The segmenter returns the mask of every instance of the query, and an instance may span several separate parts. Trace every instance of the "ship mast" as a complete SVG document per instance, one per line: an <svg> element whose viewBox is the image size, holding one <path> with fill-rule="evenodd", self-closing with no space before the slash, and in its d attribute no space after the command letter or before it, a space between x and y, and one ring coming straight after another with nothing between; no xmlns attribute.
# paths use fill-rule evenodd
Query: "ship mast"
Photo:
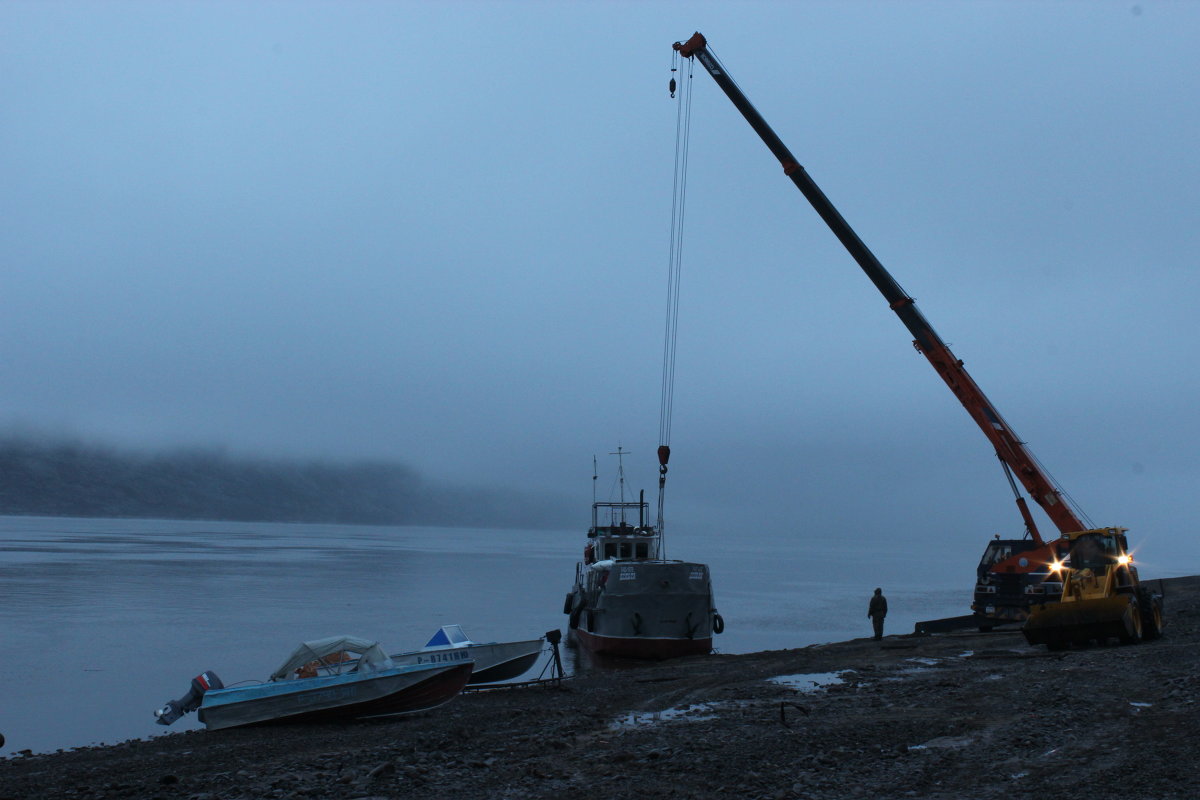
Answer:
<svg viewBox="0 0 1200 800"><path fill-rule="evenodd" d="M618 455L618 473L620 512L620 523L623 524L626 522L624 505L625 501L624 491L625 485L625 481L623 469L623 455L629 454L629 451L624 451L620 444L616 452L610 452L610 455Z"/></svg>

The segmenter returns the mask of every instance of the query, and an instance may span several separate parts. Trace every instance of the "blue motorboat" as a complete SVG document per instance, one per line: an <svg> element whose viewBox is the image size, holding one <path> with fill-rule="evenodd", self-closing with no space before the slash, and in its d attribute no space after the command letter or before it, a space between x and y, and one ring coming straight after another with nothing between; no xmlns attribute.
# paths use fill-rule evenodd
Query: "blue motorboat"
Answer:
<svg viewBox="0 0 1200 800"><path fill-rule="evenodd" d="M190 691L178 700L173 700L154 712L158 722L167 726L194 709L209 730L256 724L326 721L412 713L438 707L459 695L471 676L475 661L468 659L430 663L395 664L377 642L349 636L338 636L302 643L266 682L226 688L214 672L207 671L193 679Z"/></svg>

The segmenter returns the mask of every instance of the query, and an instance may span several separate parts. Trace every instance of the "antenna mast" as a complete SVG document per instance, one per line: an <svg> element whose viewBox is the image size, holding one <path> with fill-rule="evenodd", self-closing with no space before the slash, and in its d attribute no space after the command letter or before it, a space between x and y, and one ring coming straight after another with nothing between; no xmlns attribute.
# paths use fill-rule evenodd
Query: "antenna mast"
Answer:
<svg viewBox="0 0 1200 800"><path fill-rule="evenodd" d="M629 454L629 451L624 451L620 444L616 452L610 452L610 455L618 455L618 461L619 500L622 505L620 522L625 524L625 509L623 504L625 503L624 491L625 483L623 468L623 455Z"/></svg>

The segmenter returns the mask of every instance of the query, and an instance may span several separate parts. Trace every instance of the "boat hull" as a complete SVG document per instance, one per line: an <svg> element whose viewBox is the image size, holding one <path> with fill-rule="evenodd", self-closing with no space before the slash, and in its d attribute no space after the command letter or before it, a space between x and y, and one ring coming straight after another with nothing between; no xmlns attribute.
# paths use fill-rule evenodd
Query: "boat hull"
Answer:
<svg viewBox="0 0 1200 800"><path fill-rule="evenodd" d="M543 639L525 641L476 644L435 648L396 654L389 656L395 664L423 664L456 663L470 660L474 662L474 669L467 684L473 685L510 680L523 674L534 665L543 648Z"/></svg>
<svg viewBox="0 0 1200 800"><path fill-rule="evenodd" d="M698 563L660 560L604 562L580 567L576 584L567 602L571 636L580 647L598 655L621 658L659 660L711 652L714 621L717 617L713 604L708 566Z"/></svg>
<svg viewBox="0 0 1200 800"><path fill-rule="evenodd" d="M571 632L577 644L595 655L612 658L644 660L664 660L693 655L705 655L712 651L712 638L694 639L638 638L605 636L576 628Z"/></svg>
<svg viewBox="0 0 1200 800"><path fill-rule="evenodd" d="M411 713L427 710L446 703L461 693L471 675L472 662L426 665L408 665L375 673L349 673L341 675L282 681L207 692L197 716L210 730L249 725L328 721Z"/></svg>

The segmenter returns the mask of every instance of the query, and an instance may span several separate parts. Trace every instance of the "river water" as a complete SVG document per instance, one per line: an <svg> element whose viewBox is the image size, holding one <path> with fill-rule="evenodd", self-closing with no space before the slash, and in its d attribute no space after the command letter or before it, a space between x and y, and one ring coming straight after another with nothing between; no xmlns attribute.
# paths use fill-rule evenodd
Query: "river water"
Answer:
<svg viewBox="0 0 1200 800"><path fill-rule="evenodd" d="M154 724L152 710L185 693L193 676L210 668L228 684L266 677L300 641L344 633L380 640L389 651L420 648L441 624L458 623L477 641L527 640L567 625L561 607L585 539L584 532L240 523L154 520L0 517L0 732L6 740L0 756L114 742L200 727L192 713L168 729ZM683 532L672 539L670 557L709 562L726 631L715 639L717 650L730 653L789 648L870 635L865 605L875 582L883 583L889 602L888 632L910 632L916 620L967 613L973 564L952 580L920 576L921 564L896 562L865 582L852 548L786 537L731 535L729 531ZM572 651L566 651L568 670L577 668Z"/></svg>

